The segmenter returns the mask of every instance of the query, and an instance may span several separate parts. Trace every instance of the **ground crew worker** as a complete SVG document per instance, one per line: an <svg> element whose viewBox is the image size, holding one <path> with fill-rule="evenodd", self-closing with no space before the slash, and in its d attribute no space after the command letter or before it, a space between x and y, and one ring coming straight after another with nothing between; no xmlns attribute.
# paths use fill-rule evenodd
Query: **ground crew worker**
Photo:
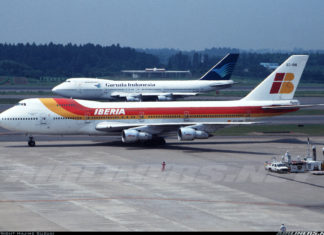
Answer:
<svg viewBox="0 0 324 235"><path fill-rule="evenodd" d="M286 232L286 228L284 224L282 224L280 228L280 232Z"/></svg>
<svg viewBox="0 0 324 235"><path fill-rule="evenodd" d="M165 166L166 164L164 160L162 163L162 166L161 171L164 171L165 170Z"/></svg>

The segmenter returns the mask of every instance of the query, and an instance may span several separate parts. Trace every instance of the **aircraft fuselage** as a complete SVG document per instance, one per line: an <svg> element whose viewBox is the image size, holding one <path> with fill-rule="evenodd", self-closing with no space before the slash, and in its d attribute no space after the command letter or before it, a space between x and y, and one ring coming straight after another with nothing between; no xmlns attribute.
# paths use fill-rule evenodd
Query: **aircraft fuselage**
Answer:
<svg viewBox="0 0 324 235"><path fill-rule="evenodd" d="M295 100L285 101L269 101L265 102L251 101L226 101L162 102L129 103L121 102L102 102L78 100L61 98L34 98L20 101L17 105L0 114L0 119L1 125L6 128L15 131L23 132L27 134L48 134L71 135L83 134L96 135L104 135L108 133L97 130L97 125L101 123L121 124L134 125L134 126L156 124L166 125L179 123L179 126L194 123L212 123L219 122L230 123L232 122L237 123L249 121L271 116L278 115L298 110L298 108L294 108L281 110L271 110L263 109L264 106L283 105L290 105L299 103ZM120 129L112 129L111 132L120 131Z"/></svg>

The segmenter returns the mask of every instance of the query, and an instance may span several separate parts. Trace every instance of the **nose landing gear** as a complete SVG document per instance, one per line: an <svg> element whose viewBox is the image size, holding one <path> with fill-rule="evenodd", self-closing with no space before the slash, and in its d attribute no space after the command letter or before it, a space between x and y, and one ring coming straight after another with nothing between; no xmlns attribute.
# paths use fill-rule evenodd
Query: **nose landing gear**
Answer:
<svg viewBox="0 0 324 235"><path fill-rule="evenodd" d="M31 147L34 147L35 145L35 141L33 137L31 136L30 136L28 141L28 145Z"/></svg>

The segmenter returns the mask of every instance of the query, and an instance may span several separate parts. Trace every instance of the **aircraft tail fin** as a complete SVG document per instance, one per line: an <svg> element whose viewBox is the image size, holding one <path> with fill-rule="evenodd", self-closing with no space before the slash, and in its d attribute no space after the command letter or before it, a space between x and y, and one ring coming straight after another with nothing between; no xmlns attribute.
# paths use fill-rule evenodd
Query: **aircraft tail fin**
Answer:
<svg viewBox="0 0 324 235"><path fill-rule="evenodd" d="M231 76L238 58L239 54L235 54L229 53L220 61L214 66L206 73L199 79L201 80L229 80Z"/></svg>
<svg viewBox="0 0 324 235"><path fill-rule="evenodd" d="M264 80L245 97L244 96L243 100L292 100L298 85L308 59L309 55L292 55L276 69Z"/></svg>

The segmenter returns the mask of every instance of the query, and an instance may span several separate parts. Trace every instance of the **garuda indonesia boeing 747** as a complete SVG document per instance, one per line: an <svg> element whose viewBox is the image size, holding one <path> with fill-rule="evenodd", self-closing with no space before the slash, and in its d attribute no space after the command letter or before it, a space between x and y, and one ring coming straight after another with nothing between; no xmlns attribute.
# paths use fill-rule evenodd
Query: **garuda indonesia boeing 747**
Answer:
<svg viewBox="0 0 324 235"><path fill-rule="evenodd" d="M73 135L107 135L116 134L121 136L122 141L127 143L138 142L165 143L164 137L176 132L179 140L207 139L214 132L220 128L231 125L247 125L254 124L256 120L266 117L284 114L295 111L304 106L299 104L298 100L294 100L293 97L305 66L308 59L308 55L295 55L290 57L244 98L234 101L185 101L163 102L104 102L68 99L62 98L36 98L23 100L13 107L0 114L0 125L5 128L24 133L30 137L28 143L31 147L35 145L34 134Z"/></svg>
<svg viewBox="0 0 324 235"><path fill-rule="evenodd" d="M214 66L204 75L198 80L179 80L157 81L153 80L149 81L119 81L90 78L71 78L60 84L52 89L53 93L60 95L64 97L93 100L124 100L131 101L152 100L169 101L179 97L192 96L202 93L231 87L235 82L230 79L233 70L239 54L228 54L219 62Z"/></svg>

